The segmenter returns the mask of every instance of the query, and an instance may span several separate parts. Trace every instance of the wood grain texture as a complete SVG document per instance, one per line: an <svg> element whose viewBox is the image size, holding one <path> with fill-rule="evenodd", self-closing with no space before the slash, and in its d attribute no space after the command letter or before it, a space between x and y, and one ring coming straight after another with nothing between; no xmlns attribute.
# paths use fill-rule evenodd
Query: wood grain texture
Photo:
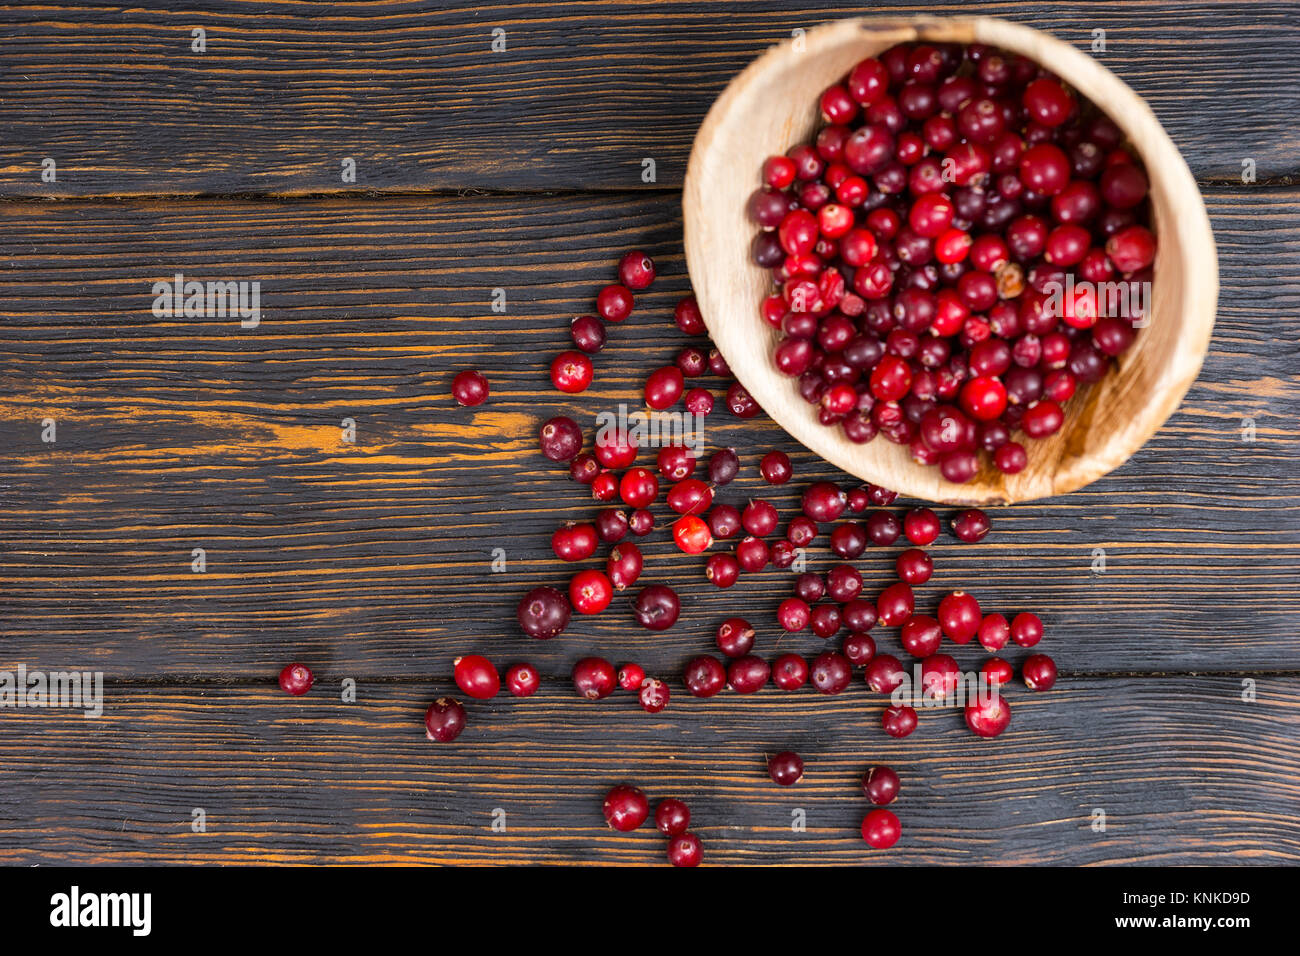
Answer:
<svg viewBox="0 0 1300 956"><path fill-rule="evenodd" d="M885 737L877 725L882 704L860 681L838 698L764 690L752 698L676 699L657 717L641 713L628 693L591 705L551 682L534 698L475 703L467 729L454 745L424 740L421 712L445 685L359 684L356 704L339 703L337 686L319 685L307 699L289 699L271 687L110 687L98 721L65 711L6 711L0 743L0 863L510 863L661 864L665 841L649 827L621 835L604 827L599 805L608 786L631 780L653 797L686 798L708 863L781 864L1275 864L1300 862L1300 790L1293 771L1300 756L1300 679L1262 678L1255 703L1243 703L1238 678L1066 680L1048 694L1012 693L1012 729L993 742L972 737L955 711L926 711L916 734L900 741ZM875 761L891 764L903 779L896 810L905 835L890 853L867 850L857 831L867 806L857 781ZM795 748L806 758L805 779L792 789L777 787L766 778L763 753ZM806 812L807 833L791 832L796 809ZM191 831L194 809L205 812L206 833ZM505 832L491 830L496 810L505 811ZM1105 811L1105 832L1091 828L1097 811Z"/></svg>
<svg viewBox="0 0 1300 956"><path fill-rule="evenodd" d="M656 187L680 186L691 137L707 109L732 75L768 46L825 20L857 15L977 13L1009 17L1088 50L1098 29L1106 31L1106 52L1095 54L1149 102L1201 179L1240 182L1243 160L1254 159L1260 181L1292 181L1298 172L1295 115L1300 111L1300 37L1292 4L1213 2L927 4L910 0L861 5L814 2L678 2L525 4L511 2L340 4L216 0L180 10L79 3L9 3L0 15L0 194L26 196L354 192L428 190L653 188L641 180L643 158L656 160ZM341 160L356 159L356 184L342 183ZM191 29L206 30L206 53L191 51ZM45 157L57 162L57 183L39 178ZM494 28L505 30L506 50L491 52Z"/></svg>
<svg viewBox="0 0 1300 956"><path fill-rule="evenodd" d="M298 656L329 677L444 675L454 654L484 648L498 658L527 656L552 675L595 648L671 670L708 645L717 621L739 609L765 629L762 651L774 647L773 610L791 583L775 569L721 593L702 580L702 559L682 559L661 534L650 540L644 581L680 584L688 608L672 632L651 637L619 606L546 645L518 634L512 608L529 587L568 580L547 544L558 522L595 514L587 495L535 451L540 420L567 411L590 429L596 412L639 402L642 378L684 343L667 314L685 288L676 208L659 196L565 197L236 202L9 204L0 293L0 541L0 664L50 668L94 664L114 677L263 678ZM995 533L978 549L943 543L926 603L950 587L971 586L989 609L1041 611L1053 637L1047 646L1068 673L1300 669L1294 633L1300 565L1300 389L1295 374L1300 248L1294 233L1300 193L1280 189L1209 193L1225 288L1207 369L1171 422L1128 465L1074 496L994 511ZM656 255L665 276L598 358L598 385L575 401L558 401L543 369L567 342L566 323L609 277L614 251L637 244ZM151 284L179 270L191 277L262 281L263 325L244 331L232 320L153 318ZM736 503L764 494L791 516L796 492L767 489L755 473L758 454L773 446L792 452L799 481L837 476L762 418L741 424L720 407L705 427L709 447L737 446L747 474L718 497ZM446 392L452 372L470 364L486 369L494 397L477 411L455 408ZM872 589L890 582L894 549L871 552L862 562ZM508 312L490 312L491 289L507 289ZM207 573L190 571L192 547L207 549ZM506 550L507 573L489 573L493 548ZM356 419L357 444L341 442L341 419ZM41 442L42 419L57 420L57 443ZM811 653L822 642L806 636L782 644ZM1093 573L1096 548L1105 549L1106 572ZM829 565L823 542L814 566ZM1257 441L1242 441L1249 419Z"/></svg>

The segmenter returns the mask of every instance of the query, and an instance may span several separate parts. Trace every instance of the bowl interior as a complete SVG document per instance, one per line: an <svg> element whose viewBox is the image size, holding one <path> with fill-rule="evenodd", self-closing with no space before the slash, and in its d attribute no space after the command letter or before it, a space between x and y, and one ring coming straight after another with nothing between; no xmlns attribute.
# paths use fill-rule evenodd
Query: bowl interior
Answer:
<svg viewBox="0 0 1300 956"><path fill-rule="evenodd" d="M1170 415L1198 373L1212 329L1217 293L1217 265L1207 214L1187 166L1145 103L1093 58L1038 31L991 18L919 19L907 21L849 20L828 24L768 51L734 79L714 105L696 137L683 194L686 249L691 280L711 335L736 375L772 418L807 447L853 475L929 501L984 504L1025 500L1072 491L1124 463ZM774 288L769 272L751 263L750 244L756 229L744 211L765 158L808 140L820 125L817 104L822 89L842 78L860 59L915 39L949 42L984 42L1023 54L1047 66L1116 120L1145 164L1151 184L1152 220L1160 241L1147 325L1100 383L1081 389L1066 407L1066 425L1052 438L1026 442L1030 465L1017 476L1002 475L987 462L973 481L959 485L945 481L935 467L916 465L907 449L880 437L862 446L848 441L840 429L820 425L815 410L798 395L796 381L776 372L769 356L781 336L758 317L759 302Z"/></svg>

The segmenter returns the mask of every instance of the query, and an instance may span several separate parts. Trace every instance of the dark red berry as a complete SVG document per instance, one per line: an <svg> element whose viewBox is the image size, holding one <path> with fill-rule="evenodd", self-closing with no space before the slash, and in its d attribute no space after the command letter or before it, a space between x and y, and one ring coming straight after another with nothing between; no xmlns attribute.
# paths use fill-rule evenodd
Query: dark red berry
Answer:
<svg viewBox="0 0 1300 956"><path fill-rule="evenodd" d="M621 832L629 832L641 826L649 816L649 806L645 793L638 788L628 785L619 785L609 790L603 803L603 813L608 826Z"/></svg>
<svg viewBox="0 0 1300 956"><path fill-rule="evenodd" d="M797 753L790 751L785 751L776 754L769 758L767 765L769 775L774 782L782 786L792 786L801 780L803 775L803 760Z"/></svg>
<svg viewBox="0 0 1300 956"><path fill-rule="evenodd" d="M991 694L987 696L968 701L964 709L965 721L972 732L979 736L989 738L997 736L1009 725L1011 714L1009 702L999 694Z"/></svg>
<svg viewBox="0 0 1300 956"><path fill-rule="evenodd" d="M580 660L575 664L571 675L575 689L581 697L591 700L603 699L613 692L618 683L617 672L613 664L603 658L589 657Z"/></svg>
<svg viewBox="0 0 1300 956"><path fill-rule="evenodd" d="M852 680L852 666L847 657L837 652L824 652L813 659L810 671L810 681L819 692L829 695L839 694L847 689Z"/></svg>
<svg viewBox="0 0 1300 956"><path fill-rule="evenodd" d="M905 672L899 660L890 654L878 654L866 665L864 676L869 687L876 693L890 693L901 684L905 676Z"/></svg>
<svg viewBox="0 0 1300 956"><path fill-rule="evenodd" d="M864 818L861 827L862 837L867 844L875 849L887 849L896 844L901 835L901 826L896 816L890 811L882 809L871 810Z"/></svg>
<svg viewBox="0 0 1300 956"><path fill-rule="evenodd" d="M715 695L725 687L727 682L727 671L723 664L714 657L704 655L692 659L686 666L684 673L684 683L691 695L697 697L710 697Z"/></svg>
<svg viewBox="0 0 1300 956"><path fill-rule="evenodd" d="M775 485L784 484L790 480L793 474L790 459L783 451L773 450L764 455L760 462L760 471L764 479L769 483Z"/></svg>
<svg viewBox="0 0 1300 956"><path fill-rule="evenodd" d="M1029 690L1040 691L1051 689L1055 685L1057 674L1056 665L1050 656L1042 654L1034 654L1026 658L1022 665L1022 678Z"/></svg>
<svg viewBox="0 0 1300 956"><path fill-rule="evenodd" d="M728 448L718 450L711 455L708 464L709 481L716 485L725 485L735 479L739 470L739 459L734 449Z"/></svg>
<svg viewBox="0 0 1300 956"><path fill-rule="evenodd" d="M538 587L527 593L518 605L517 616L521 627L526 634L537 639L550 639L561 633L567 626L570 620L571 610L568 600L561 592L551 587Z"/></svg>
<svg viewBox="0 0 1300 956"><path fill-rule="evenodd" d="M610 322L621 322L629 316L633 308L634 300L630 291L622 285L612 284L601 289L597 296L596 303L596 310L601 317Z"/></svg>
<svg viewBox="0 0 1300 956"><path fill-rule="evenodd" d="M966 644L977 634L982 618L980 607L974 596L962 591L955 591L945 596L940 602L938 610L938 620L945 634L957 644Z"/></svg>
<svg viewBox="0 0 1300 956"><path fill-rule="evenodd" d="M634 584L642 571L644 558L640 550L636 545L629 542L622 542L612 549L606 563L606 573L615 590L622 591Z"/></svg>
<svg viewBox="0 0 1300 956"><path fill-rule="evenodd" d="M889 736L897 738L902 738L911 734L916 728L918 720L916 711L911 706L891 706L882 713L882 727Z"/></svg>
<svg viewBox="0 0 1300 956"><path fill-rule="evenodd" d="M874 602L857 598L853 598L843 604L841 611L844 625L852 631L868 631L874 626L877 620L877 611Z"/></svg>
<svg viewBox="0 0 1300 956"><path fill-rule="evenodd" d="M625 254L619 264L619 275L621 283L630 290L637 291L645 289L652 283L656 276L656 270L652 259L641 250L633 250Z"/></svg>
<svg viewBox="0 0 1300 956"><path fill-rule="evenodd" d="M726 620L718 628L716 634L716 642L719 649L729 658L741 657L749 653L754 644L755 632L753 628L745 619L734 617Z"/></svg>
<svg viewBox="0 0 1300 956"><path fill-rule="evenodd" d="M636 599L634 609L638 622L647 629L657 631L668 630L676 621L680 612L680 602L676 593L672 588L662 585L650 585L639 592Z"/></svg>
<svg viewBox="0 0 1300 956"><path fill-rule="evenodd" d="M668 686L662 681L652 678L648 678L642 683L639 693L639 702L641 707L645 712L653 714L661 712L667 705L671 696Z"/></svg>
<svg viewBox="0 0 1300 956"><path fill-rule="evenodd" d="M596 552L599 541L596 529L593 525L586 523L567 523L556 530L552 536L551 543L553 551L559 559L570 562L584 560Z"/></svg>
<svg viewBox="0 0 1300 956"><path fill-rule="evenodd" d="M583 352L590 354L599 353L606 343L606 332L604 324L594 316L588 315L576 316L571 322L570 329L571 338L575 346Z"/></svg>
<svg viewBox="0 0 1300 956"><path fill-rule="evenodd" d="M727 683L736 693L745 694L758 692L766 683L770 676L770 667L767 662L753 655L746 655L732 660L727 667Z"/></svg>
<svg viewBox="0 0 1300 956"><path fill-rule="evenodd" d="M706 564L706 578L718 588L729 588L739 579L741 568L739 561L732 555L727 553L718 553L710 556Z"/></svg>
<svg viewBox="0 0 1300 956"><path fill-rule="evenodd" d="M458 701L448 698L439 698L433 702L426 712L425 721L427 738L437 742L450 742L456 739L463 730L466 723L466 715L463 707Z"/></svg>
<svg viewBox="0 0 1300 956"><path fill-rule="evenodd" d="M702 335L705 331L705 325L696 299L693 295L685 297L678 302L674 311L674 320L678 328L687 335Z"/></svg>
<svg viewBox="0 0 1300 956"><path fill-rule="evenodd" d="M897 574L901 581L910 585L918 585L926 583L933 574L933 561L925 552L919 549L909 549L898 555L895 564Z"/></svg>
<svg viewBox="0 0 1300 956"><path fill-rule="evenodd" d="M687 832L669 838L667 846L667 855L671 864L676 867L694 867L699 865L702 859L702 846L699 837L693 833Z"/></svg>
<svg viewBox="0 0 1300 956"><path fill-rule="evenodd" d="M991 528L991 523L986 513L979 509L972 508L963 510L953 517L952 526L954 535L964 542L975 543L983 539L988 533Z"/></svg>
<svg viewBox="0 0 1300 956"><path fill-rule="evenodd" d="M570 418L563 416L557 416L546 421L539 430L539 445L544 455L550 460L560 462L569 461L575 458L582 448L583 438L580 427Z"/></svg>
<svg viewBox="0 0 1300 956"><path fill-rule="evenodd" d="M870 802L877 806L884 806L893 802L897 797L900 787L900 781L896 772L890 766L872 766L864 775L862 779L862 787L864 794Z"/></svg>
<svg viewBox="0 0 1300 956"><path fill-rule="evenodd" d="M476 370L468 369L460 372L454 377L451 388L453 396L460 405L470 407L482 404L487 398L489 394L489 384L486 378Z"/></svg>
<svg viewBox="0 0 1300 956"><path fill-rule="evenodd" d="M657 829L666 836L670 837L680 835L688 829L690 820L690 812L687 804L676 798L665 798L657 805L654 816Z"/></svg>

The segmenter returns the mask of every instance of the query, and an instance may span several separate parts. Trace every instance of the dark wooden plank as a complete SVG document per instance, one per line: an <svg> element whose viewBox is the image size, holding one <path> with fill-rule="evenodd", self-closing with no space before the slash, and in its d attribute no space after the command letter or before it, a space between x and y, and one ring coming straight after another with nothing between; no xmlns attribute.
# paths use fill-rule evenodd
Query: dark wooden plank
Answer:
<svg viewBox="0 0 1300 956"><path fill-rule="evenodd" d="M469 727L454 745L435 745L423 739L422 711L443 685L360 684L357 704L339 703L337 686L320 686L306 699L289 699L270 686L109 687L99 721L64 710L5 710L0 738L0 861L6 864L408 862L654 864L663 861L663 839L649 827L621 835L604 828L599 801L615 782L634 781L655 798L673 795L687 799L709 863L1289 864L1300 862L1300 804L1294 769L1300 757L1300 679L1262 678L1256 702L1244 703L1236 678L1068 680L1049 693L1012 692L1013 725L994 742L974 738L954 711L926 712L917 733L899 742L879 730L880 702L859 682L838 698L764 691L752 698L676 699L655 718L640 712L628 693L593 705L552 684L530 700L503 698L471 706ZM895 809L905 834L893 851L869 851L856 832L866 808L857 780L865 768L881 761L895 767L903 781ZM797 748L806 760L805 779L791 790L766 779L763 754ZM806 812L807 833L791 832L796 809ZM191 831L196 808L205 812L206 833ZM505 812L505 832L490 829L497 809ZM1092 829L1098 810L1105 813L1105 832Z"/></svg>
<svg viewBox="0 0 1300 956"><path fill-rule="evenodd" d="M13 3L0 15L0 194L38 196L458 189L642 188L642 159L655 159L658 187L679 186L696 126L728 79L766 47L818 22L863 13L862 5L818 2L675 2L535 4L474 3L309 4L220 0L182 11L83 3ZM1199 177L1239 182L1243 159L1254 159L1260 181L1298 174L1295 116L1300 110L1300 38L1292 3L1201 2L980 4L978 12L1008 16L1090 50L1095 29L1106 30L1105 63L1149 100ZM869 6L872 14L965 14L971 6L894 0ZM355 185L341 182L341 161L348 156L358 163ZM206 53L191 52L191 29L206 29ZM41 181L42 160L57 162L57 183ZM494 28L505 30L506 51L491 51Z"/></svg>
<svg viewBox="0 0 1300 956"><path fill-rule="evenodd" d="M773 609L791 585L774 569L721 593L660 534L648 541L645 580L678 584L688 607L673 631L650 637L622 606L574 625L563 641L539 646L516 632L515 601L532 585L568 581L547 542L558 522L594 514L589 497L535 451L535 424L565 410L590 427L596 412L638 402L642 378L683 343L666 314L685 286L675 210L659 196L261 203L10 204L0 289L0 629L6 634L0 664L52 668L93 663L116 676L265 676L296 656L335 676L443 674L452 655L484 646L498 657L528 655L556 674L576 650L596 648L668 668L706 645L718 620L740 609L764 627L764 652L774 645ZM980 547L941 543L927 604L947 588L967 586L994 609L1041 611L1053 635L1048 647L1069 672L1300 670L1293 623L1300 608L1300 480L1295 365L1300 247L1294 233L1300 194L1275 190L1210 195L1225 279L1218 328L1202 379L1164 431L1117 473L1072 496L995 511L996 532ZM666 275L598 358L598 385L575 401L561 401L545 377L546 361L567 342L566 317L586 309L620 249L646 244ZM261 280L265 319L255 331L221 319L154 319L151 283L179 269L192 277ZM766 494L790 517L797 488L772 493L755 473L758 454L777 445L793 452L799 481L836 475L762 418L742 424L720 409L705 428L708 445L740 448L747 475L719 496L731 502ZM477 411L454 408L446 392L452 371L476 363L491 375L494 397ZM889 583L894 550L863 559L872 590ZM508 313L490 312L491 288L507 288ZM489 573L493 548L507 550L507 573ZM358 443L342 444L339 422L356 419ZM207 549L207 573L190 571L193 547ZM43 418L57 420L57 443L41 442ZM1245 417L1256 421L1256 443L1241 441ZM1106 549L1107 571L1092 573L1095 548ZM806 636L786 644L812 651L821 641ZM814 566L829 565L823 543Z"/></svg>

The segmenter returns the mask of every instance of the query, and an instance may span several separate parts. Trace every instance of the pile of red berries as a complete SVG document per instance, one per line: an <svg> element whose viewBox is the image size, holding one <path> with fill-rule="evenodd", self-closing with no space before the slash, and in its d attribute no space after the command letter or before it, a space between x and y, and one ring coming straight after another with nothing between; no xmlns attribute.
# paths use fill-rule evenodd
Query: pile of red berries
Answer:
<svg viewBox="0 0 1300 956"><path fill-rule="evenodd" d="M766 161L748 213L762 229L753 242L752 259L771 271L778 289L761 303L761 318L784 333L772 359L828 425L839 426L850 440L862 444L882 434L953 482L968 482L979 471L981 450L1006 474L1026 467L1027 449L1012 434L1044 439L1063 427L1065 403L1081 385L1098 381L1134 340L1141 312L1119 303L1145 303L1157 243L1149 227L1147 176L1114 123L1033 61L981 45L905 44L863 61L819 99L825 125L812 141Z"/></svg>
<svg viewBox="0 0 1300 956"><path fill-rule="evenodd" d="M680 867L697 867L702 859L702 845L698 836L688 831L691 817L689 807L680 799L666 798L659 802L654 815L656 828L668 838L667 855L672 865ZM607 794L603 804L604 817L610 827L621 832L630 832L639 828L649 815L649 802L644 792L636 787L624 784L612 788Z"/></svg>

